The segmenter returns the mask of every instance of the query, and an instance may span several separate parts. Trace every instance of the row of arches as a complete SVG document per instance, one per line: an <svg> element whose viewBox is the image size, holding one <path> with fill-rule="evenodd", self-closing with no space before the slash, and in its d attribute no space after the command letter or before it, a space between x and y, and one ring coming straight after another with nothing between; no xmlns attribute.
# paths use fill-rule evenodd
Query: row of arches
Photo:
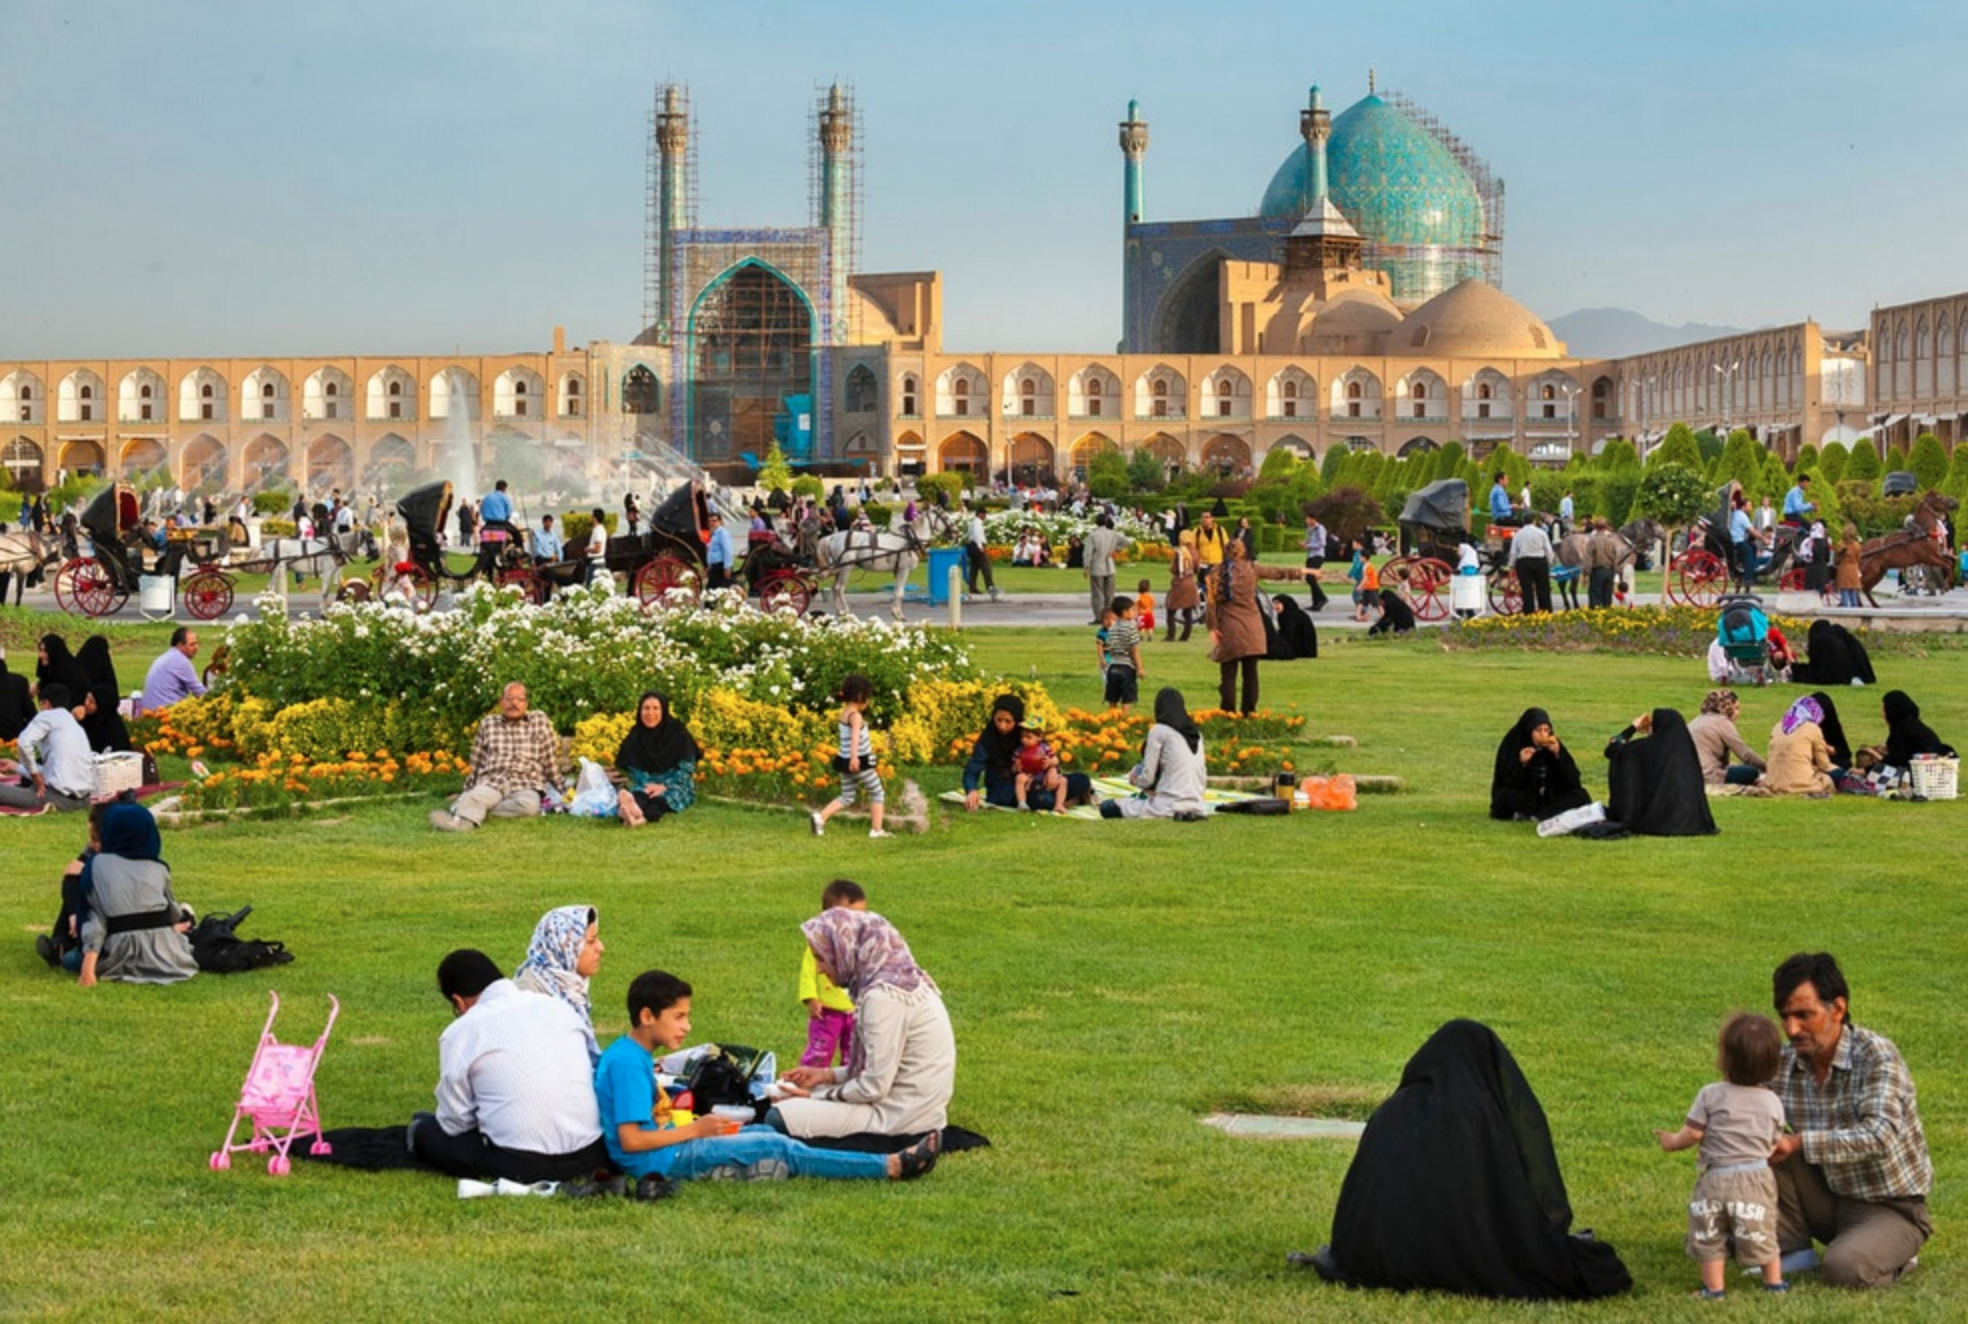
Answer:
<svg viewBox="0 0 1968 1324"><path fill-rule="evenodd" d="M1323 392L1323 405L1334 418L1448 420L1455 399L1462 419L1514 419L1521 394L1526 419L1565 419L1582 389L1577 379L1563 370L1546 370L1519 386L1498 369L1484 367L1454 386L1431 368L1414 368L1388 384L1373 370L1357 365L1330 381ZM1122 378L1111 369L1095 363L1072 374L1065 383L1066 415L1073 418L1188 418L1194 408L1202 418L1251 418L1258 386L1234 365L1221 365L1203 376L1193 399L1185 375L1162 363L1142 372L1124 393ZM997 384L995 406L1001 417L1057 418L1058 388L1049 371L1030 361L1006 374ZM938 418L988 417L993 403L991 386L980 368L957 362L936 375L928 402ZM1293 364L1274 373L1261 387L1264 418L1315 418L1322 404L1321 386L1312 374ZM907 371L896 384L899 417L920 417L925 398L920 376ZM862 364L848 374L847 397L849 412L873 406L874 375ZM1592 383L1593 417L1606 419L1612 395L1611 379L1603 376Z"/></svg>
<svg viewBox="0 0 1968 1324"><path fill-rule="evenodd" d="M185 373L173 389L155 369L138 366L116 382L113 417L107 383L90 368L75 368L48 388L32 370L20 368L0 377L0 423L165 422L293 421L297 401L293 385L281 371L265 364L245 375L235 393L221 374L207 365ZM372 421L417 420L421 399L427 419L476 418L482 409L479 377L460 366L446 367L422 385L402 367L389 365L369 376L359 396L353 378L340 369L326 364L302 380L298 396L299 418L311 422L362 417ZM491 387L491 416L518 419L546 417L550 407L560 418L581 417L587 412L587 384L583 373L564 372L554 385L551 401L546 380L531 368L515 365L496 376ZM638 365L653 387L655 377Z"/></svg>
<svg viewBox="0 0 1968 1324"><path fill-rule="evenodd" d="M228 491L276 486L298 479L311 490L367 484L384 479L390 470L434 466L440 444L420 447L392 432L360 447L333 433L322 434L297 447L265 432L234 448L208 433L200 433L174 449L151 437L114 442L74 438L45 447L32 438L17 435L0 448L0 461L19 490L39 490L51 470L100 473L127 480L161 474L188 491Z"/></svg>
<svg viewBox="0 0 1968 1324"><path fill-rule="evenodd" d="M1899 317L1889 328L1882 326L1876 338L1877 396L1883 399L1916 397L1953 396L1968 379L1968 336L1958 333L1968 322L1958 323L1945 308L1932 323L1924 313L1915 318Z"/></svg>
<svg viewBox="0 0 1968 1324"><path fill-rule="evenodd" d="M1082 436L1063 449L1041 435L1025 432L1013 437L996 458L997 467L1008 468L1014 476L1056 474L1062 467L1082 474L1101 453L1130 454L1146 451L1165 467L1193 465L1239 472L1249 470L1254 458L1249 439L1221 432L1206 438L1193 451L1182 439L1160 432L1125 450L1115 439L1095 431ZM969 431L959 431L942 438L931 455L919 434L907 431L897 438L896 449L903 460L918 459L936 471L989 472L994 466L990 445ZM1271 444L1296 450L1304 459L1314 458L1314 447L1304 439L1290 435Z"/></svg>

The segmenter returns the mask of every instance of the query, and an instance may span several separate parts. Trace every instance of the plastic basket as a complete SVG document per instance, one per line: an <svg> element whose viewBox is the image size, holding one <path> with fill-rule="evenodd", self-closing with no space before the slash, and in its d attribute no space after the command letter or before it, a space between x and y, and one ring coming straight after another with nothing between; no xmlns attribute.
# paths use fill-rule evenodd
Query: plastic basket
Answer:
<svg viewBox="0 0 1968 1324"><path fill-rule="evenodd" d="M1911 789L1916 796L1929 800L1955 800L1958 796L1958 773L1959 759L1952 757L1915 757L1910 766Z"/></svg>
<svg viewBox="0 0 1968 1324"><path fill-rule="evenodd" d="M97 755L95 759L95 781L93 800L106 802L123 792L139 789L142 784L143 756L135 752L117 752Z"/></svg>

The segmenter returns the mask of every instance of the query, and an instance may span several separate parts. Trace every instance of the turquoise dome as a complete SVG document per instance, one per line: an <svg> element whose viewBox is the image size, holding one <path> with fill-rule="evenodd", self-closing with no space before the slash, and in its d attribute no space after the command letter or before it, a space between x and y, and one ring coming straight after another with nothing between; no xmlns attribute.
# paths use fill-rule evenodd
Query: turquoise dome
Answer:
<svg viewBox="0 0 1968 1324"><path fill-rule="evenodd" d="M1412 118L1371 94L1334 119L1327 150L1331 200L1370 244L1381 246L1380 259L1368 264L1389 271L1398 300L1426 299L1449 288L1466 277L1480 274L1480 265L1467 254L1401 252L1388 250L1443 249L1475 250L1481 246L1484 229L1483 204L1471 178L1444 147ZM1301 217L1309 206L1306 150L1301 144L1285 159L1266 189L1259 213L1266 217Z"/></svg>

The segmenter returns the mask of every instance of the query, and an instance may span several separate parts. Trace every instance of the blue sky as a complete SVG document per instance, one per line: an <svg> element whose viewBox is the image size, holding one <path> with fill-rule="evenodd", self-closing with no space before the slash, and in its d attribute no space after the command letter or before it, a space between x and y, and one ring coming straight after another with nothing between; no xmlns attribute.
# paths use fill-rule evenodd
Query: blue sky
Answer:
<svg viewBox="0 0 1968 1324"><path fill-rule="evenodd" d="M1134 96L1151 126L1146 195L1150 220L1249 214L1296 135L1305 85L1318 81L1336 113L1365 94L1368 69L1440 117L1487 158L1509 186L1504 287L1547 319L1586 306L1629 306L1659 320L1754 325L1814 316L1832 327L1862 326L1869 307L1968 288L1968 196L1957 82L1968 56L1968 4L1778 2L1283 4L723 4L596 0L576 6L453 0L307 5L234 0L13 5L7 15L0 113L1 358L487 352L545 348L557 322L576 340L632 338L641 323L645 121L659 79L688 82L696 111L702 225L806 224L806 123L818 83L851 81L863 115L865 270L942 270L948 348L1099 351L1118 337L1121 167L1114 126Z"/></svg>

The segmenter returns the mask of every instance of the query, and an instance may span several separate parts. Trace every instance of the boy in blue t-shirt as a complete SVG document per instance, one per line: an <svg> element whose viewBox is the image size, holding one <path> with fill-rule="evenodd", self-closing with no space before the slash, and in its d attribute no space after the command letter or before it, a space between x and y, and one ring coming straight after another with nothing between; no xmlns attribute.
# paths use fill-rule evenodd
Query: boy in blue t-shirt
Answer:
<svg viewBox="0 0 1968 1324"><path fill-rule="evenodd" d="M729 1123L714 1116L700 1117L681 1127L672 1124L670 1100L655 1082L656 1053L677 1051L690 1034L691 986L673 975L653 969L638 976L628 989L629 1033L608 1046L595 1069L595 1089L603 1134L612 1162L625 1172L638 1177L657 1175L675 1180L809 1177L910 1180L933 1169L941 1142L937 1132L898 1154L886 1155L815 1149L768 1126L751 1126L732 1132Z"/></svg>

